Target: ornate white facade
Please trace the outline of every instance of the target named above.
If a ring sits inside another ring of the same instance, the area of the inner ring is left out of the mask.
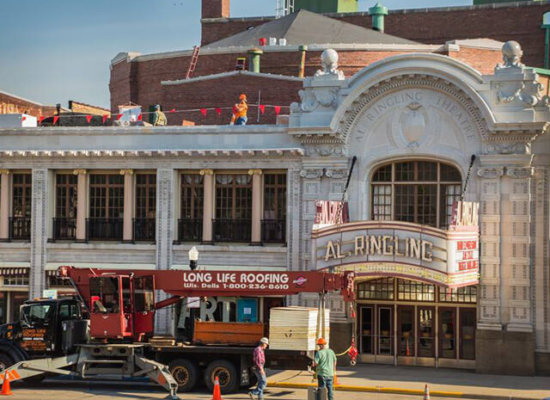
[[[481,276],[477,299],[476,368],[481,371],[527,373],[550,371],[550,268],[549,264],[550,148],[550,110],[534,71],[521,65],[518,54],[505,51],[505,65],[497,66],[493,75],[483,76],[469,66],[451,58],[433,54],[411,54],[391,57],[373,64],[348,79],[329,65],[305,81],[300,104],[292,104],[288,126],[214,126],[137,128],[53,128],[0,130],[0,168],[4,174],[19,170],[32,170],[32,218],[30,243],[12,241],[0,243],[0,262],[5,266],[30,267],[30,297],[38,296],[45,286],[44,270],[56,265],[140,265],[166,269],[187,264],[188,244],[174,244],[177,219],[177,172],[183,170],[284,170],[287,175],[287,246],[250,246],[246,244],[198,245],[201,265],[207,267],[306,270],[311,268],[311,233],[317,200],[341,200],[352,156],[358,157],[347,195],[351,220],[372,220],[372,177],[376,167],[398,160],[436,160],[456,167],[465,181],[473,154],[477,157],[470,174],[465,200],[481,202]],[[156,170],[157,184],[156,244],[49,242],[54,205],[53,178],[56,170]],[[351,315],[337,298],[329,300],[338,322],[346,323]],[[314,306],[317,297],[303,295],[290,301]],[[158,321],[161,330],[170,331],[170,315],[164,314]],[[514,367],[502,366],[513,360]],[[0,209],[4,220],[9,215]],[[522,354],[520,363],[514,358]]]

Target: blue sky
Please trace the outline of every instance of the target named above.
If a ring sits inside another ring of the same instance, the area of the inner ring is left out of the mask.
[[[109,93],[108,88],[110,60],[120,51],[137,51],[144,54],[157,52],[187,49],[200,42],[200,0],[0,0],[0,90],[46,104],[60,103],[67,107],[67,100],[75,100],[109,108]],[[231,0],[231,16],[244,16],[274,15],[277,0]],[[472,0],[384,0],[384,4],[391,9],[469,5]],[[359,7],[362,12],[372,6],[377,0],[359,0]]]

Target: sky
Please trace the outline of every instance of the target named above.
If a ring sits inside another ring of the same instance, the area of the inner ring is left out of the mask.
[[[0,0],[0,90],[44,104],[53,105],[58,103],[66,107],[69,100],[110,108],[108,83],[110,60],[120,52],[135,51],[144,54],[189,49],[200,42],[200,0]],[[269,16],[275,14],[276,0],[231,0],[231,17]],[[390,9],[417,8],[470,5],[473,0],[383,0],[382,3]],[[365,11],[378,0],[359,0],[359,11]]]

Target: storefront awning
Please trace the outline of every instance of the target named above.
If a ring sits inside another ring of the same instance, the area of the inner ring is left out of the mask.
[[[83,263],[77,263],[65,262],[63,263],[57,262],[53,263],[47,263],[45,266],[45,271],[51,271],[55,272],[62,266],[71,266],[77,268],[95,268],[109,270],[152,270],[156,269],[155,264],[146,264],[124,263]]]

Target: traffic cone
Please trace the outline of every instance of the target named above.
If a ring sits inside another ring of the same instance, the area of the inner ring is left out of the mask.
[[[423,400],[430,400],[430,396],[428,384],[426,384],[425,387],[424,395]]]
[[[215,383],[214,387],[212,400],[223,400],[221,396],[221,391],[218,377],[215,377]]]
[[[0,395],[12,395],[10,384],[9,376],[6,372],[4,375],[4,379]]]

